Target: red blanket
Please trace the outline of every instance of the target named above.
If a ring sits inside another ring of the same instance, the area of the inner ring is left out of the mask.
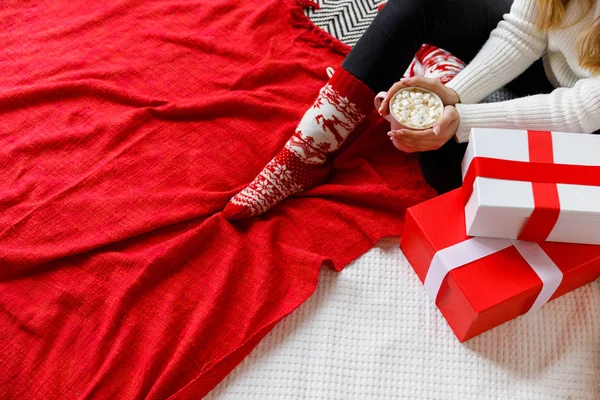
[[[240,362],[272,327],[313,293],[323,261],[339,270],[372,246],[381,236],[401,234],[404,209],[431,195],[422,182],[414,159],[395,150],[386,136],[386,124],[373,113],[334,161],[331,179],[325,184],[284,202],[263,217],[230,223],[220,213],[230,197],[245,186],[282,146],[326,79],[325,67],[339,65],[347,48],[311,26],[294,1],[140,0],[97,2],[65,0],[43,2],[7,1],[0,10],[0,347],[0,398],[58,399],[73,398],[200,398]]]

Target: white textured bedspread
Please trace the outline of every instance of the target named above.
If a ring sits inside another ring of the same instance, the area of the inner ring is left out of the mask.
[[[539,312],[516,319],[462,344],[457,341],[440,313],[427,296],[420,282],[398,247],[398,239],[383,239],[378,245],[339,273],[324,267],[317,291],[304,305],[277,326],[236,370],[208,395],[207,399],[345,399],[512,399],[534,400],[539,399],[600,399],[600,279],[544,306]]]

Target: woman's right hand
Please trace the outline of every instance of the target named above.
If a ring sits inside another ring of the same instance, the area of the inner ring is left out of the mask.
[[[453,106],[461,101],[457,93],[452,89],[446,86],[436,79],[420,77],[414,77],[412,78],[404,78],[397,82],[388,90],[386,98],[383,101],[379,110],[380,115],[385,116],[389,115],[389,102],[392,96],[399,90],[406,87],[419,87],[430,90],[438,95],[446,107],[449,105]]]

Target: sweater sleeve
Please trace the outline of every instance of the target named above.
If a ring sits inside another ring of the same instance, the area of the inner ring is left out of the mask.
[[[600,128],[600,76],[579,80],[573,88],[559,88],[548,94],[530,96],[502,102],[479,104],[456,104],[460,117],[460,123],[456,135],[459,142],[464,142],[468,141],[470,130],[475,127],[503,128],[508,129],[547,130],[562,132],[585,133],[592,133]]]
[[[536,20],[539,12],[536,0],[515,0],[510,11],[492,32],[489,38],[472,62],[451,81],[447,85],[458,93],[462,103],[477,103],[491,93],[511,81],[526,70],[535,61],[540,58],[547,46],[547,34],[537,30]]]

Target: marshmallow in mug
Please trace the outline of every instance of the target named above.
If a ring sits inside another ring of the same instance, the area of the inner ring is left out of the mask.
[[[407,127],[418,129],[423,129],[431,127],[438,120],[442,113],[443,109],[443,105],[439,97],[426,90],[414,87],[399,89],[391,102],[391,109],[397,120]]]

